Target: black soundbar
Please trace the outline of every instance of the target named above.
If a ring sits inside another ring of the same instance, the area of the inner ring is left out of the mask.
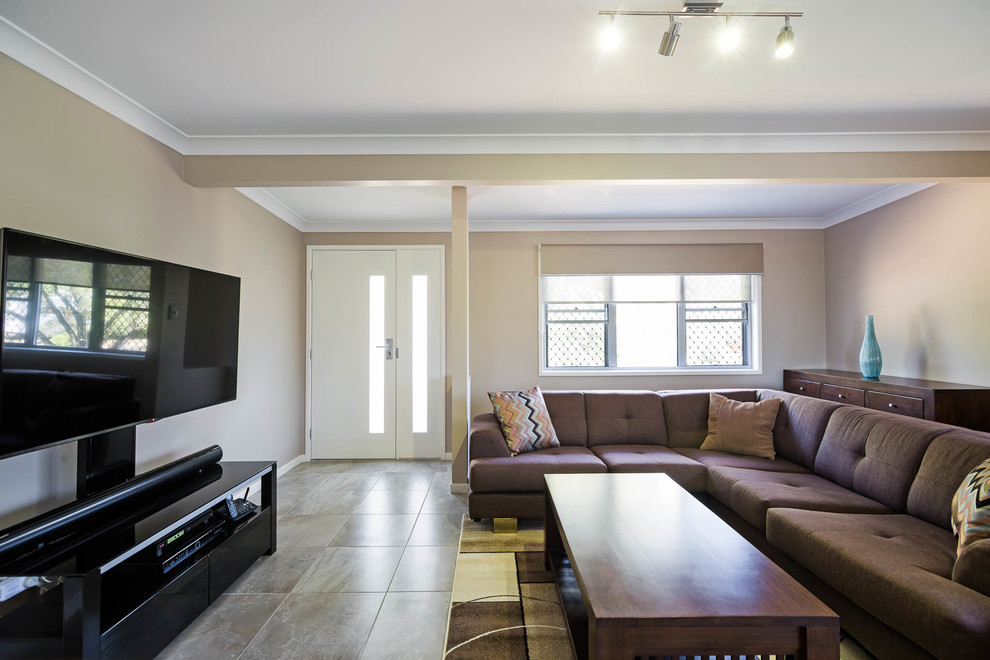
[[[150,493],[178,480],[194,475],[219,462],[223,455],[222,448],[214,445],[133,478],[118,486],[55,509],[50,512],[18,524],[0,532],[0,564],[65,536],[117,510],[134,498]]]

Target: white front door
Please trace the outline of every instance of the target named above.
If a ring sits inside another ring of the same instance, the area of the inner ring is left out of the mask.
[[[339,249],[316,247],[311,248],[310,310],[310,363],[309,402],[312,458],[441,458],[444,452],[445,410],[445,389],[443,363],[443,249]]]
[[[319,251],[312,254],[312,330],[311,398],[312,458],[395,458],[395,368],[394,351],[395,329],[395,253],[391,251]]]

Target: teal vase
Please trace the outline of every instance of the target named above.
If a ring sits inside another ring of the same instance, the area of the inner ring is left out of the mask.
[[[860,365],[863,376],[867,378],[878,378],[880,374],[882,366],[882,356],[875,332],[873,315],[866,315],[865,333],[860,355]]]

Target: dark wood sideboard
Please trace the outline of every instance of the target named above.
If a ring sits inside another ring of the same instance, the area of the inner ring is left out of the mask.
[[[876,379],[864,378],[860,373],[829,369],[808,369],[804,370],[783,370],[783,389],[788,392],[843,403],[990,432],[990,388],[918,379],[882,376]]]

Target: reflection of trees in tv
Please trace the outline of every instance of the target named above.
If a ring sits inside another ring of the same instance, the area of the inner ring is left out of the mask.
[[[35,344],[65,347],[87,347],[89,343],[89,328],[92,317],[93,289],[84,287],[62,286],[55,284],[41,284],[42,300]]]

